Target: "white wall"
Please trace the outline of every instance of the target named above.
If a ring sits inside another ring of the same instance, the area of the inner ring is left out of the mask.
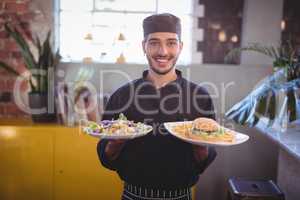
[[[235,65],[193,65],[189,66],[180,66],[176,68],[181,70],[186,78],[194,82],[203,84],[209,91],[214,99],[219,115],[221,115],[235,103],[240,100],[264,77],[272,71],[271,66],[263,66],[245,65],[241,66]],[[80,68],[83,68],[88,71],[93,71],[93,75],[90,82],[99,93],[111,93],[122,85],[131,80],[138,78],[140,78],[142,73],[147,67],[142,65],[125,65],[103,64],[90,64],[90,65],[78,63],[63,63],[58,69],[65,73],[59,73],[64,75],[60,77],[59,81],[63,81],[70,82],[75,80]]]
[[[267,45],[278,45],[281,40],[281,23],[283,12],[283,0],[245,0],[244,7],[243,17],[242,36],[242,47],[250,43],[254,43],[256,42]],[[272,60],[265,56],[256,53],[242,52],[241,60],[241,64],[272,64]]]

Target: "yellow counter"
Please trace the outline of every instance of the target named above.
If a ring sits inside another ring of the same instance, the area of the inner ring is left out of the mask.
[[[33,124],[25,122],[18,125],[13,125],[13,123],[5,123],[9,125],[0,124],[0,200],[69,200],[115,200],[120,199],[122,188],[122,184],[117,174],[102,167],[98,159],[96,151],[96,145],[99,139],[82,134],[78,127],[65,127],[54,124]]]

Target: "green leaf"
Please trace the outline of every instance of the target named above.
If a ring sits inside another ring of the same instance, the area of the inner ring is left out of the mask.
[[[23,57],[25,63],[28,68],[31,69],[36,67],[36,64],[34,60],[34,56],[32,54],[28,45],[20,32],[15,28],[10,28],[7,22],[5,25],[5,30],[8,32],[9,36],[13,37],[16,42],[20,48],[22,57]]]
[[[276,60],[280,58],[279,52],[277,50],[274,46],[271,46],[270,49],[272,53],[274,59]]]
[[[271,46],[264,46],[258,43],[251,43],[246,46],[238,48],[235,48],[230,51],[229,52],[225,57],[225,61],[228,62],[228,61],[233,59],[237,56],[243,51],[248,51],[260,53],[274,59],[277,59],[278,57],[278,55],[275,50],[275,47]]]
[[[294,90],[289,90],[287,93],[287,110],[289,114],[289,122],[295,121],[297,119],[296,108],[296,98],[294,92]]]
[[[55,54],[52,49],[51,40],[51,31],[48,31],[45,41],[41,41],[37,36],[31,43],[37,48],[38,52],[38,60],[36,61],[30,48],[28,42],[18,30],[14,27],[8,23],[5,23],[5,29],[9,35],[11,37],[15,40],[20,49],[21,54],[25,64],[29,71],[34,70],[45,70],[46,74],[45,75],[39,74],[32,74],[28,81],[31,87],[32,92],[46,92],[48,89],[48,76],[47,71],[49,67],[54,67],[59,64],[60,59],[59,50]],[[4,68],[12,73],[17,73],[10,68],[4,62],[0,67]]]
[[[10,73],[16,76],[23,76],[13,68],[5,63],[1,61],[0,62],[0,69],[1,67],[6,70]],[[34,91],[36,90],[36,88],[33,84],[31,78],[28,79],[28,80],[31,87],[31,90]]]
[[[256,108],[256,113],[257,117],[261,117],[266,115],[266,111],[267,101],[268,95],[263,95],[258,101]]]
[[[253,127],[259,122],[260,118],[255,115],[254,114],[254,119],[252,123],[252,127]]]
[[[20,75],[19,72],[18,72],[12,67],[1,61],[0,62],[0,67],[1,67],[10,73],[14,75],[19,76]]]
[[[246,98],[234,106],[228,111],[226,112],[225,116],[229,118],[230,119],[232,119],[236,122],[242,125],[245,125],[245,122],[248,117],[249,112],[250,114],[249,110],[252,106],[252,102],[246,100],[250,98]]]
[[[29,83],[31,87],[31,92],[37,92],[38,90],[36,86],[35,87],[32,80],[32,76],[29,80]]]
[[[127,117],[122,113],[120,113],[118,119],[119,120],[127,120]]]
[[[266,113],[266,117],[270,118],[269,119],[269,123],[268,126],[271,126],[273,124],[276,114],[276,96],[274,91],[270,91],[269,94],[266,108],[267,112]]]
[[[248,117],[246,119],[244,123],[248,125],[246,126],[252,127],[254,126],[253,122],[255,117],[255,110],[257,102],[258,101],[254,101],[254,105],[252,105],[249,109]]]

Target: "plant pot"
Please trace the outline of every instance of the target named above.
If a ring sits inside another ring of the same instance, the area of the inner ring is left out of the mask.
[[[54,101],[48,103],[48,94],[46,93],[29,93],[29,104],[31,111],[32,121],[35,122],[40,122],[44,123],[51,122],[56,122],[57,120],[55,106]]]

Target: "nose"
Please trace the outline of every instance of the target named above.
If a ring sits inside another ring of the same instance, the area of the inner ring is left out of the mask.
[[[158,54],[161,56],[163,56],[167,55],[168,52],[167,47],[166,45],[162,44],[161,44],[159,48]]]

